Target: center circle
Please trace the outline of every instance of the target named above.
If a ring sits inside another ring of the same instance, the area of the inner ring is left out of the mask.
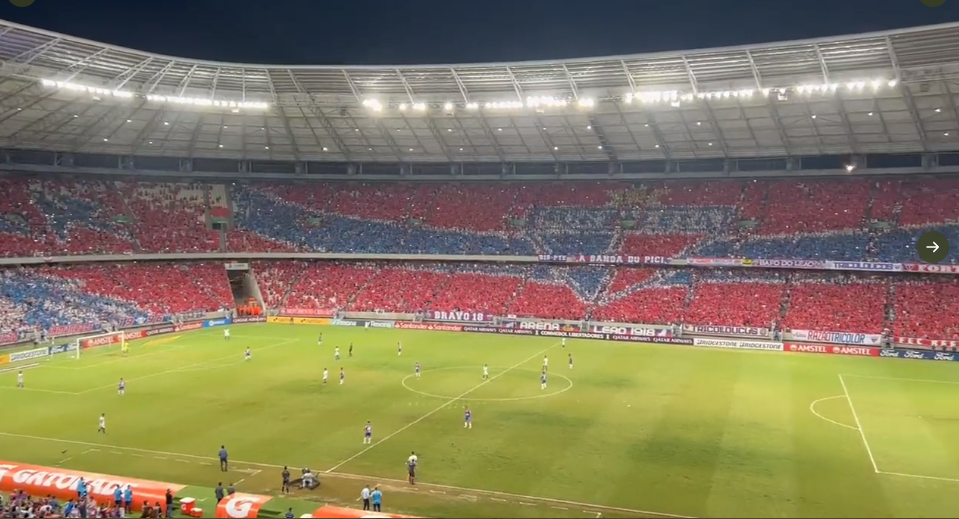
[[[557,390],[547,390],[548,392],[523,396],[507,397],[472,397],[468,394],[464,396],[436,394],[411,387],[410,380],[415,378],[415,373],[405,376],[401,382],[404,388],[414,393],[424,396],[449,400],[466,401],[501,402],[529,400],[556,396],[569,390],[573,387],[573,381],[568,377],[559,373],[549,372],[549,378],[559,378],[567,382],[564,388]],[[523,372],[540,374],[539,370],[524,368],[503,368],[491,367],[490,382],[484,383],[480,377],[482,370],[480,366],[451,366],[424,370],[420,373],[422,377],[427,377],[429,373],[444,372],[457,370],[469,373],[468,377],[477,381],[472,390],[468,388],[463,391],[469,390],[471,395],[474,391],[479,391],[489,383],[495,383],[505,372]],[[530,387],[539,388],[539,376],[530,376],[529,381]]]

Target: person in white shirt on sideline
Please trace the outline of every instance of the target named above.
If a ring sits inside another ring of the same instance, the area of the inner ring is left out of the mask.
[[[368,484],[362,489],[360,498],[362,501],[363,506],[363,510],[367,511],[370,510],[370,498],[371,492]]]

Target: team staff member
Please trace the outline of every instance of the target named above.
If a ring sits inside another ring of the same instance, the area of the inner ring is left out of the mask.
[[[363,511],[370,511],[370,499],[371,493],[368,485],[365,485],[361,492],[361,498],[363,505]]]

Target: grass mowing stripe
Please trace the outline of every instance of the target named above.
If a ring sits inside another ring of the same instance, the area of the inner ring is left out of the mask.
[[[458,396],[447,401],[438,407],[381,439],[375,443],[365,448],[356,454],[344,460],[324,472],[330,473],[349,462],[355,459],[384,442],[426,419],[436,413],[444,409],[451,404],[456,402],[496,379],[532,360],[538,356],[543,355],[558,345],[557,343],[527,358],[482,382]]]

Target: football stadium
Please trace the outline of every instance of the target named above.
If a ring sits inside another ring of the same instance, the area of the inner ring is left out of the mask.
[[[281,66],[210,62],[153,54],[0,21],[0,398],[0,515],[77,517],[523,517],[952,517],[959,501],[959,267],[950,248],[959,238],[959,24],[752,46],[558,61],[429,66]]]

